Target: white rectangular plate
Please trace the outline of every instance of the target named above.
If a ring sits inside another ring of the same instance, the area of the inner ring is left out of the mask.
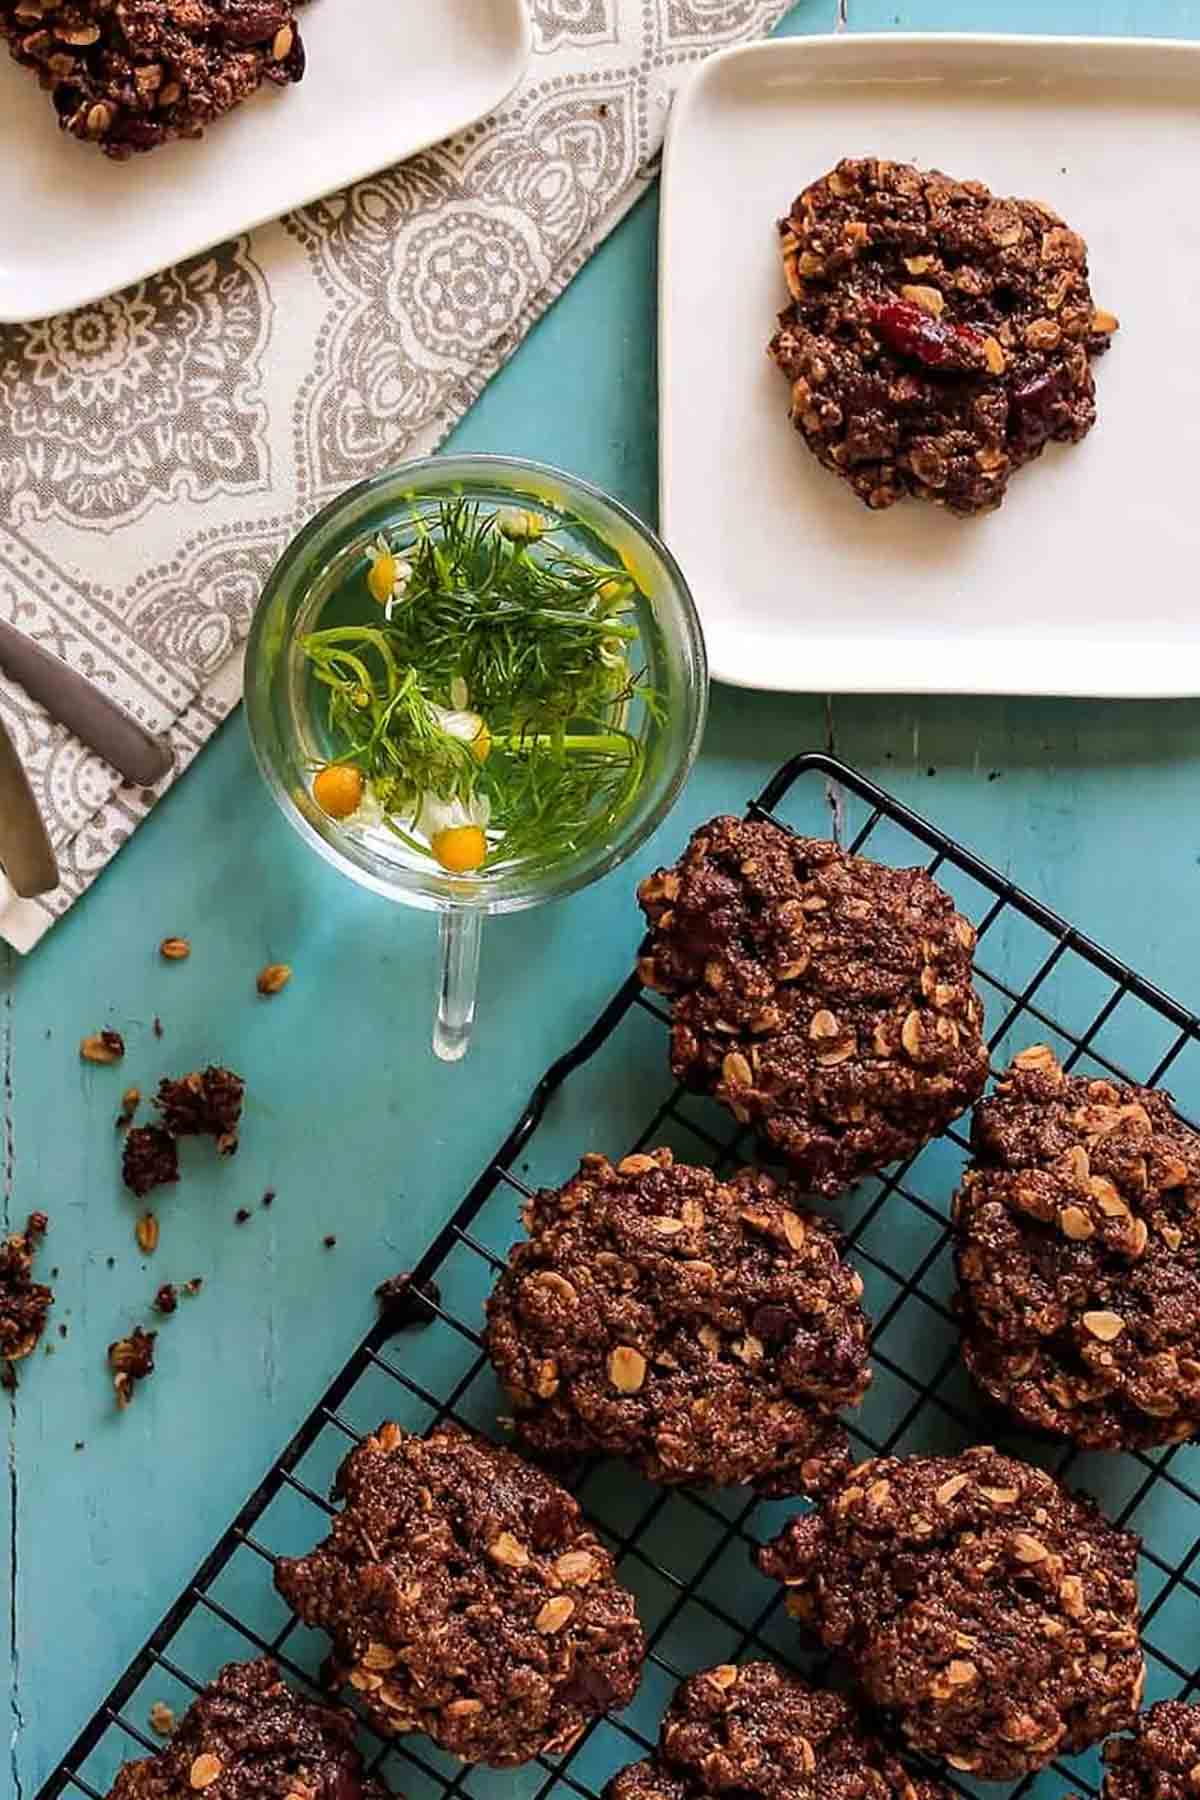
[[[677,99],[667,142],[661,244],[661,515],[664,534],[695,590],[716,678],[747,687],[786,690],[1155,696],[1200,694],[1200,220],[1194,188],[1200,161],[1200,46],[1152,41],[852,35],[779,41],[716,55]],[[999,512],[969,520],[911,500],[874,515],[814,459],[787,420],[787,386],[764,352],[785,298],[775,225],[799,190],[844,157],[875,154],[985,181],[996,193],[1045,199],[1088,239],[1094,299],[1120,316],[1121,330],[1096,368],[1099,422],[1081,446],[1051,448],[1014,478]]]
[[[59,130],[49,98],[0,44],[0,321],[28,320],[79,306],[394,163],[467,125],[500,102],[522,75],[532,47],[526,0],[313,0],[300,18],[309,63],[302,83],[279,91],[268,86],[194,142],[176,143],[118,164]]]

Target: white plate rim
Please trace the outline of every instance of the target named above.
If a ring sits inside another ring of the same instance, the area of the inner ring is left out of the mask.
[[[669,477],[675,411],[666,404],[673,350],[666,297],[672,273],[673,202],[677,184],[673,177],[674,147],[690,127],[690,114],[728,63],[803,59],[818,53],[868,58],[873,50],[890,57],[927,48],[945,51],[1041,52],[1050,47],[1075,55],[1094,53],[1114,63],[1170,54],[1187,57],[1200,72],[1200,40],[1154,36],[983,32],[838,32],[777,37],[724,48],[705,59],[682,84],[673,102],[664,139],[658,242],[658,327],[657,331],[659,470],[658,486],[659,532],[669,547],[672,539],[672,500]],[[1027,685],[958,679],[953,682],[907,682],[901,687],[874,680],[825,682],[791,679],[786,671],[770,679],[778,667],[766,659],[752,677],[739,659],[725,660],[730,633],[713,628],[698,597],[711,679],[742,690],[780,693],[909,694],[975,697],[1049,697],[1083,699],[1184,699],[1200,695],[1200,665],[1192,680],[1047,685],[1033,678]],[[1169,672],[1176,668],[1178,646],[1167,646],[1165,654],[1142,659]]]
[[[463,116],[450,116],[443,129],[380,161],[372,161],[348,176],[339,175],[333,185],[305,191],[282,208],[271,207],[234,221],[214,235],[206,234],[191,248],[165,262],[150,258],[133,266],[114,281],[104,279],[98,284],[84,283],[65,300],[56,297],[52,308],[21,306],[15,311],[0,298],[0,325],[22,325],[64,315],[96,303],[162,271],[198,256],[231,239],[255,231],[290,212],[312,205],[329,194],[354,185],[387,168],[401,164],[436,143],[454,136],[503,103],[515,90],[527,72],[533,53],[533,25],[528,0],[499,0],[510,9],[508,22],[516,31],[517,45],[512,69],[506,67],[504,84],[482,107],[474,106]]]

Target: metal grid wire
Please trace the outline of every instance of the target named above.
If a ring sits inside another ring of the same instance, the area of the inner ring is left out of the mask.
[[[436,1278],[441,1296],[425,1326],[397,1333],[381,1322],[357,1349],[41,1789],[39,1800],[78,1795],[101,1800],[118,1763],[157,1747],[142,1727],[155,1698],[183,1707],[224,1661],[269,1651],[298,1683],[311,1682],[325,1644],[294,1621],[272,1592],[271,1564],[324,1536],[329,1478],[347,1450],[386,1416],[419,1430],[447,1417],[496,1433],[499,1398],[481,1350],[482,1302],[515,1230],[515,1207],[536,1182],[564,1179],[585,1147],[618,1155],[666,1142],[687,1159],[727,1166],[754,1149],[717,1106],[672,1087],[665,1069],[665,1009],[631,978],[575,1047],[546,1073],[517,1124],[415,1269],[418,1282]],[[850,1431],[867,1454],[952,1449],[992,1437],[1094,1493],[1110,1516],[1142,1533],[1143,1632],[1149,1667],[1147,1699],[1191,1695],[1197,1682],[1191,1620],[1200,1591],[1200,1452],[1181,1445],[1159,1453],[1101,1457],[1014,1437],[983,1410],[961,1370],[953,1321],[947,1209],[967,1141],[958,1130],[830,1209],[846,1227],[874,1322],[874,1384]],[[363,1731],[369,1766],[408,1800],[503,1794],[529,1800],[572,1795],[594,1800],[613,1770],[647,1753],[675,1682],[698,1668],[757,1654],[805,1667],[805,1659],[777,1591],[752,1569],[749,1553],[797,1504],[757,1502],[744,1491],[654,1490],[616,1463],[581,1464],[573,1483],[586,1510],[619,1555],[621,1576],[636,1592],[651,1647],[640,1696],[625,1715],[596,1725],[565,1757],[502,1774],[462,1768],[418,1735],[390,1745]],[[934,827],[834,758],[809,753],[780,770],[750,812],[808,833],[827,832],[832,807],[843,843],[894,864],[923,861],[977,925],[981,944],[976,970],[997,1061],[1028,1041],[1050,1041],[1069,1068],[1147,1082],[1200,1082],[1200,1020]],[[1039,1792],[1097,1794],[1101,1770],[1095,1751],[1037,1777]],[[976,1790],[950,1775],[962,1795]]]

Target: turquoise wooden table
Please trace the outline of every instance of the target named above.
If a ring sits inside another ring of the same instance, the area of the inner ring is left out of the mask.
[[[0,1484],[0,1535],[12,1608],[0,1655],[8,1717],[0,1795],[29,1796],[373,1317],[373,1285],[414,1258],[498,1141],[545,1064],[577,1035],[627,970],[639,930],[631,883],[713,809],[737,808],[793,750],[829,746],[879,779],[1193,1007],[1200,1005],[1195,926],[1200,894],[1200,711],[1196,705],[770,697],[716,690],[703,757],[678,811],[631,869],[554,910],[493,922],[486,947],[478,1040],[465,1066],[444,1068],[428,1054],[432,923],[351,889],[310,855],[278,816],[256,778],[242,721],[236,717],[83,902],[27,962],[0,951],[0,1176],[7,1222],[42,1207],[53,1219],[44,1261],[58,1271],[49,1354],[30,1364],[6,1412],[7,1480]],[[655,207],[651,197],[596,257],[455,434],[456,447],[530,455],[577,470],[655,517]],[[137,1208],[119,1184],[113,1119],[122,1087],[222,1059],[246,1074],[250,1094],[240,1156],[224,1166],[198,1155],[160,1208],[163,1242],[153,1259],[140,1255],[132,1232]],[[847,0],[839,12],[848,29],[995,29],[1200,35],[1200,0]],[[125,1415],[113,1409],[104,1348],[147,1313],[157,1284],[201,1275],[204,1290],[161,1324],[158,1372]],[[119,1071],[81,1065],[78,1039],[104,1024],[121,1028],[130,1048]],[[291,987],[269,1004],[255,999],[254,975],[269,960],[293,964]],[[805,0],[787,23],[795,32],[833,29],[836,0]],[[168,933],[192,938],[190,962],[164,965],[155,948]]]

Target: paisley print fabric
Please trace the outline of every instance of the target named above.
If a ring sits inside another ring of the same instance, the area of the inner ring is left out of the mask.
[[[765,33],[787,9],[787,0],[530,0],[536,50],[524,83],[497,113],[408,163],[71,315],[0,329],[0,613],[98,681],[150,726],[172,736],[180,774],[240,697],[240,649],[264,578],[287,537],[329,497],[369,472],[437,447],[537,319],[654,176],[672,93],[701,56]],[[16,902],[0,880],[0,937],[27,950],[102,870],[159,796],[127,786],[0,676],[0,713],[21,749],[61,863],[62,885],[42,902]]]

